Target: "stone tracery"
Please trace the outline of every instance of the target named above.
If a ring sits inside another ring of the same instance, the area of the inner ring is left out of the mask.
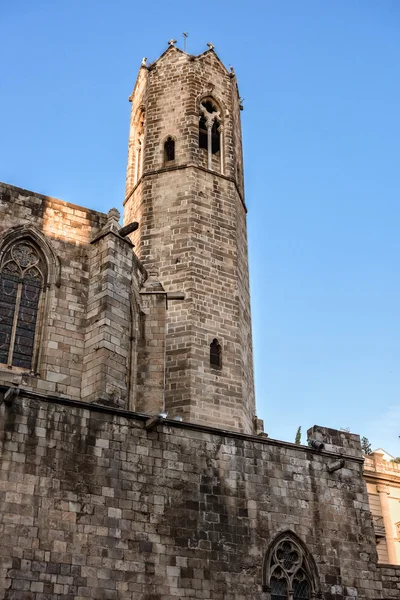
[[[220,154],[220,169],[222,175],[224,172],[224,154],[223,149],[224,145],[223,135],[224,129],[221,114],[221,110],[218,108],[213,100],[209,98],[205,98],[200,103],[199,128],[199,147],[207,150],[208,159],[207,164],[209,169],[213,170],[213,155]]]
[[[309,562],[309,559],[301,544],[297,542],[294,535],[289,532],[280,536],[271,546],[266,563],[266,572],[264,590],[269,593],[268,600],[310,600],[318,596],[315,583],[317,574],[313,574],[313,569]]]

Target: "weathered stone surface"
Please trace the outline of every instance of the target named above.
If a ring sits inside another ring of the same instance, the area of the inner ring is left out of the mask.
[[[381,573],[383,588],[383,596],[385,600],[389,600],[400,597],[400,567],[391,565],[379,565],[377,570]]]
[[[141,227],[132,235],[138,256],[148,270],[155,272],[166,291],[184,291],[185,301],[171,303],[167,315],[166,380],[165,405],[171,415],[180,415],[193,422],[253,433],[255,411],[246,227],[246,213],[244,198],[239,99],[236,80],[225,68],[212,50],[197,57],[190,56],[172,47],[149,68],[142,67],[132,96],[131,129],[129,148],[124,223],[138,221]],[[221,153],[212,156],[212,170],[208,169],[207,152],[199,146],[199,129],[200,101],[205,97],[212,97],[219,104],[223,125],[224,172],[220,173]],[[222,348],[222,371],[210,367],[210,343],[217,338]],[[175,141],[175,159],[172,164],[164,163],[163,144],[170,135]],[[143,139],[140,132],[144,122]]]
[[[317,426],[307,431],[314,448],[270,440],[255,417],[246,231],[238,92],[234,73],[228,73],[212,50],[194,58],[172,47],[151,67],[142,66],[133,95],[124,223],[139,222],[139,230],[130,236],[137,249],[120,232],[116,209],[107,215],[0,183],[0,262],[14,235],[25,235],[44,250],[48,271],[37,328],[37,367],[34,371],[0,364],[0,600],[82,600],[89,598],[117,600],[172,600],[188,598],[203,600],[271,600],[264,561],[277,534],[293,534],[309,555],[316,595],[327,600],[391,600],[400,596],[400,568],[377,563],[375,537],[362,470],[363,464],[359,436]],[[223,154],[208,156],[198,144],[199,103],[204,96],[216,98],[223,120]],[[222,368],[211,367],[209,349],[214,337],[222,346]],[[163,142],[169,135],[175,142],[175,158],[164,165]],[[185,300],[167,299],[170,292],[184,292]],[[167,408],[169,421],[156,413]]]
[[[25,370],[15,368],[9,369],[4,365],[0,365],[0,382],[12,381],[17,375],[25,388],[39,391],[44,393],[65,395],[74,399],[79,399],[81,395],[82,366],[85,338],[87,296],[89,283],[89,263],[88,254],[91,239],[98,233],[106,221],[106,215],[55,199],[5,184],[0,184],[0,241],[15,228],[25,227],[28,232],[32,228],[44,236],[56,255],[60,265],[60,279],[50,284],[46,292],[47,302],[42,329],[43,333],[38,371],[34,376]]]
[[[11,407],[1,406],[0,425],[1,444],[0,507],[2,598],[61,598],[169,599],[186,597],[221,600],[261,597],[263,558],[270,542],[279,532],[290,529],[300,537],[315,558],[325,599],[382,598],[382,578],[389,598],[395,598],[399,570],[377,567],[374,537],[360,458],[347,454],[360,448],[349,434],[341,434],[347,467],[330,475],[325,466],[339,455],[257,437],[218,431],[170,421],[149,432],[144,429],[144,419],[134,414],[122,416],[105,407],[101,413],[94,405],[73,406],[44,402],[22,396]]]

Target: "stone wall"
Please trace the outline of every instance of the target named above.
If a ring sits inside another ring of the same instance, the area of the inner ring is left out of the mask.
[[[374,536],[364,481],[358,436],[316,428],[310,434],[325,439],[331,450],[318,451],[307,447],[171,421],[147,431],[142,416],[93,405],[35,397],[23,391],[12,405],[1,404],[0,425],[1,446],[0,497],[0,598],[8,600],[82,600],[86,598],[125,600],[168,600],[190,598],[209,600],[239,600],[268,597],[263,592],[263,559],[270,543],[278,533],[289,529],[299,536],[315,559],[325,600],[394,598],[399,575],[394,570],[377,568]],[[335,471],[328,471],[340,459],[345,463]],[[386,585],[382,592],[381,573]]]
[[[381,576],[382,580],[383,588],[383,598],[386,600],[398,599],[400,596],[400,567],[391,565],[381,565],[380,563],[378,571]]]

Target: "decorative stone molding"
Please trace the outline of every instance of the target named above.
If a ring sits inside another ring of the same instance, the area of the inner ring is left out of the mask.
[[[55,252],[51,244],[44,234],[33,226],[29,225],[20,225],[7,230],[6,232],[0,240],[0,262],[10,246],[20,240],[27,239],[36,244],[43,253],[47,268],[47,285],[50,286],[51,284],[60,285],[61,269],[60,259]]]
[[[320,583],[316,563],[303,542],[298,537],[294,532],[287,530],[278,535],[271,543],[265,557],[263,571],[263,590],[267,595],[268,600],[272,597],[289,594],[291,598],[296,596],[300,598],[318,598],[321,594]],[[301,590],[305,595],[298,595]]]
[[[388,495],[390,495],[390,489],[389,485],[383,484],[378,484],[377,487],[377,492],[380,493],[385,493]]]

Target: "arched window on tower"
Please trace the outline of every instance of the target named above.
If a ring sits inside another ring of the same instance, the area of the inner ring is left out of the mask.
[[[263,590],[269,594],[268,600],[310,600],[315,597],[319,591],[319,581],[316,566],[314,561],[302,542],[291,532],[285,532],[277,537],[268,550],[264,566],[264,581]]]
[[[173,138],[172,137],[168,137],[164,144],[164,163],[167,164],[165,163],[171,162],[175,160],[175,142]]]
[[[216,338],[211,342],[210,347],[210,366],[214,368],[221,369],[222,367],[222,351],[221,346]]]
[[[10,368],[14,366],[30,370],[34,368],[33,362],[37,343],[37,334],[40,317],[41,296],[46,284],[47,275],[46,268],[46,263],[42,254],[35,244],[28,239],[20,239],[6,249],[0,264],[0,363],[6,364]]]
[[[199,120],[199,148],[207,150],[208,148],[208,136],[207,125],[205,116],[201,113]]]
[[[143,156],[144,144],[145,122],[145,113],[143,107],[140,107],[135,120],[133,129],[134,129],[133,141],[134,151],[134,175],[133,184],[135,185],[140,179],[142,175],[143,169]]]
[[[223,128],[221,112],[215,103],[210,99],[203,99],[200,104],[199,127],[199,148],[203,149],[207,151],[207,165],[209,169],[213,169],[213,156],[220,157],[219,164],[221,173],[224,172],[223,137]]]

